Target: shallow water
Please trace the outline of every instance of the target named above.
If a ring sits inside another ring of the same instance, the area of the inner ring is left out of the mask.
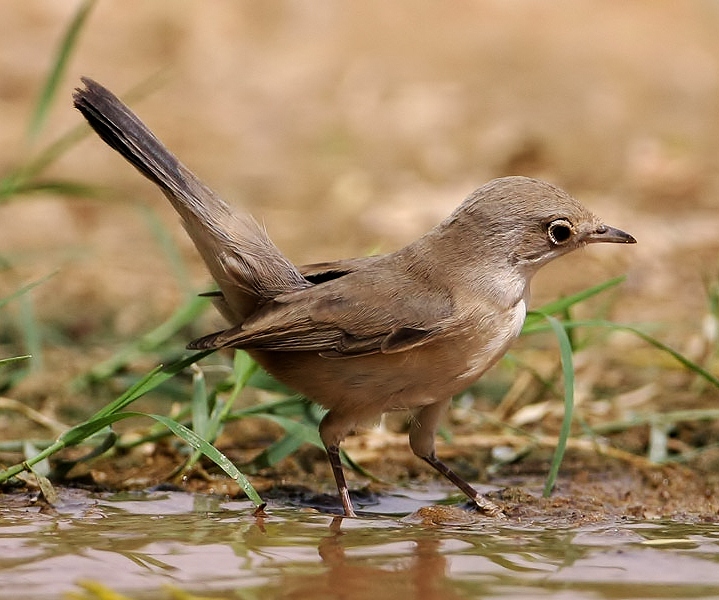
[[[49,512],[36,508],[0,508],[0,596],[4,598],[62,598],[84,580],[92,580],[134,598],[166,598],[168,586],[209,597],[240,598],[400,598],[405,599],[520,598],[706,598],[719,596],[719,524],[626,521],[560,528],[536,521],[498,523],[481,519],[462,525],[428,526],[391,513],[411,510],[443,499],[430,493],[383,497],[371,516],[343,521],[317,512],[270,506],[267,518],[255,518],[250,503],[174,492],[91,494],[67,490],[56,509]]]

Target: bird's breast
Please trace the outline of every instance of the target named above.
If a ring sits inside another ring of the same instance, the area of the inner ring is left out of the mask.
[[[468,383],[476,379],[496,362],[508,349],[511,344],[521,332],[526,315],[526,301],[522,298],[515,305],[508,309],[474,315],[467,325],[465,352],[467,356],[465,369],[460,378]]]

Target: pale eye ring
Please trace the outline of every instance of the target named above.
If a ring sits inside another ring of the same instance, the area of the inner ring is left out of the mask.
[[[547,227],[547,234],[551,242],[556,245],[559,246],[566,244],[572,237],[574,232],[572,224],[568,220],[561,218],[563,219],[557,219],[549,223]]]

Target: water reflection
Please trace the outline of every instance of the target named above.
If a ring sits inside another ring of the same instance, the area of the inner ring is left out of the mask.
[[[449,577],[449,563],[443,541],[435,536],[420,536],[416,539],[402,535],[390,535],[390,540],[383,534],[378,541],[374,535],[366,535],[356,528],[345,532],[341,526],[343,519],[339,517],[332,520],[329,529],[330,533],[321,539],[318,545],[319,556],[326,569],[316,578],[301,577],[301,585],[308,593],[307,597],[336,597],[338,586],[345,592],[342,596],[349,599],[360,598],[393,598],[400,594],[402,598],[447,599],[468,598]],[[297,577],[283,582],[278,588],[280,598],[293,598],[293,594],[285,595],[285,590],[296,587]],[[324,592],[316,596],[318,587]]]
[[[483,597],[619,598],[628,596],[655,597],[704,597],[719,594],[719,524],[646,523],[633,522],[557,528],[538,522],[528,524],[481,521],[430,526],[379,515],[358,519],[343,519],[295,509],[273,508],[266,517],[254,517],[251,504],[173,492],[99,496],[67,491],[62,504],[51,513],[30,505],[0,508],[0,590],[13,590],[13,598],[60,598],[84,579],[91,579],[136,598],[158,598],[166,585],[217,597],[296,598],[397,599],[457,599]]]

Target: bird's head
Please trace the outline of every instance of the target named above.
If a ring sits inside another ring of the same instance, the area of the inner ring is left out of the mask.
[[[568,194],[555,186],[545,182],[524,177],[507,177],[493,180],[475,191],[463,202],[447,221],[451,229],[468,233],[460,237],[477,242],[477,252],[485,255],[489,260],[512,265],[528,276],[548,262],[587,244],[603,242],[616,243],[636,243],[635,239],[628,233],[607,225]]]

